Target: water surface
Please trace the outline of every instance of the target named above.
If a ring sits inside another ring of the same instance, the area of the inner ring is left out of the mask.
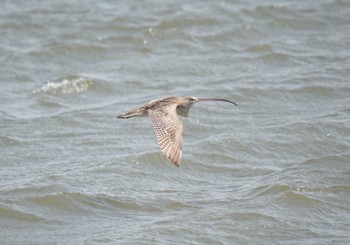
[[[0,111],[0,244],[294,244],[350,244],[350,116],[350,32],[349,28],[350,6],[347,1],[310,1],[306,2],[284,1],[224,1],[218,2],[186,1],[101,2],[91,1],[34,1],[3,1],[0,11],[0,70],[1,74]],[[160,153],[150,120],[146,118],[116,120],[116,115],[155,99],[172,95],[225,98],[238,102],[238,107],[225,103],[198,103],[191,109],[190,117],[184,119],[184,151],[180,169],[174,166]]]

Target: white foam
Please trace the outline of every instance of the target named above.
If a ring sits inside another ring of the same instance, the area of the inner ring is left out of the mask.
[[[89,89],[93,83],[92,82],[92,81],[82,77],[77,77],[75,78],[71,78],[63,79],[62,81],[58,82],[47,81],[47,84],[38,89],[37,89],[32,92],[37,93],[52,93],[56,94],[58,93],[67,94],[80,93]]]

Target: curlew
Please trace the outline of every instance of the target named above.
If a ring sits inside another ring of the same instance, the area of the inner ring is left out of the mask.
[[[182,155],[183,135],[183,126],[177,115],[187,117],[191,106],[197,102],[206,101],[222,101],[231,103],[237,105],[236,103],[226,99],[210,98],[200,98],[189,96],[191,97],[169,97],[151,101],[145,105],[122,114],[116,117],[125,119],[133,117],[146,116],[148,115],[151,119],[158,142],[163,153],[172,163],[179,167]]]

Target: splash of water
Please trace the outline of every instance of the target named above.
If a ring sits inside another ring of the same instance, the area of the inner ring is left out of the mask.
[[[92,81],[86,78],[82,77],[71,77],[69,78],[65,78],[60,81],[56,82],[55,82],[48,80],[46,85],[45,85],[40,88],[33,91],[35,93],[49,93],[58,94],[56,93],[69,94],[80,93],[87,90],[93,85]]]

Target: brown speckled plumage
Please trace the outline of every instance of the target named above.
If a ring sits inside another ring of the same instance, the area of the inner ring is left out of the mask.
[[[190,109],[193,104],[200,101],[223,101],[238,105],[230,100],[212,98],[208,99],[205,99],[193,97],[169,97],[157,100],[154,100],[143,106],[117,116],[119,118],[127,118],[139,116],[150,116],[156,136],[162,152],[166,155],[169,160],[177,166],[180,165],[182,154],[183,136],[183,126],[177,115],[179,115],[187,117]]]

